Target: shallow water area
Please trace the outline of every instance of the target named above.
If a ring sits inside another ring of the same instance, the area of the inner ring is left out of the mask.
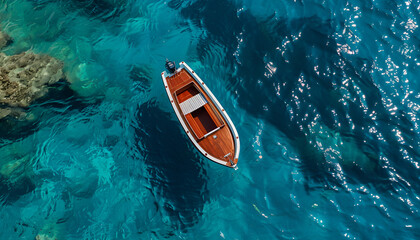
[[[48,87],[48,93],[33,101],[30,106],[17,109],[21,117],[8,116],[0,119],[0,239],[309,239],[419,239],[420,121],[419,36],[420,1],[393,2],[385,1],[260,1],[238,0],[144,1],[130,0],[80,1],[71,0],[47,1],[4,0],[0,2],[0,30],[14,40],[0,51],[9,56],[29,51],[35,54],[46,54],[63,62],[64,78]],[[184,60],[203,79],[226,110],[237,128],[241,141],[241,152],[237,171],[210,162],[197,151],[184,133],[169,103],[160,77],[166,58],[179,62]]]

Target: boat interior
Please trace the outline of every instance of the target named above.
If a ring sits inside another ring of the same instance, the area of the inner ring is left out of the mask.
[[[175,98],[184,116],[190,127],[193,131],[198,140],[204,138],[205,138],[218,130],[224,126],[224,124],[220,117],[217,113],[207,101],[205,97],[199,90],[195,83],[192,82],[174,92]]]

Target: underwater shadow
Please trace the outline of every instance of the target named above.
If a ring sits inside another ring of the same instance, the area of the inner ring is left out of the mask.
[[[108,21],[118,17],[127,9],[126,5],[128,1],[124,0],[65,0],[61,2],[64,11],[78,11],[84,15],[89,17],[96,18],[102,21]],[[55,1],[47,0],[37,0],[33,2],[36,9],[40,9]]]
[[[204,204],[209,198],[207,187],[207,179],[206,172],[201,162],[199,154],[193,150],[188,139],[185,138],[180,130],[180,124],[170,118],[170,114],[163,111],[158,107],[156,102],[154,99],[141,105],[138,109],[136,115],[135,139],[137,143],[137,147],[147,165],[147,170],[149,174],[149,180],[154,192],[159,196],[163,198],[163,208],[170,217],[172,226],[178,229],[185,231],[199,221],[203,213]]]
[[[33,191],[34,190],[36,186],[35,185],[29,177],[20,177],[17,181],[12,183],[6,178],[0,175],[0,205],[5,204],[5,205],[10,204],[16,201],[22,196]]]
[[[133,82],[133,88],[137,91],[141,93],[148,92],[150,92],[151,82],[152,77],[151,76],[151,68],[146,65],[131,65],[128,70],[129,72],[129,77]]]
[[[0,119],[0,139],[13,141],[27,137],[38,131],[39,125],[47,119],[52,117],[58,114],[62,114],[67,111],[76,110],[83,111],[86,107],[102,103],[103,97],[87,98],[81,97],[70,87],[70,83],[64,79],[62,79],[48,87],[48,91],[44,96],[34,101],[29,107],[16,109],[21,116],[16,116],[12,114],[4,118]]]

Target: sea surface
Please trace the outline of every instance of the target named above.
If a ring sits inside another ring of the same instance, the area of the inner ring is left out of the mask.
[[[9,55],[30,51],[51,56],[63,61],[68,83],[50,88],[48,94],[25,110],[29,120],[0,120],[0,239],[326,239],[420,239],[420,0],[362,0],[160,0],[0,0],[0,29],[13,38],[13,43],[2,51]],[[166,58],[176,62],[185,61],[199,74],[222,104],[236,126],[242,143],[237,171],[209,162],[195,149],[183,131],[169,103],[160,77]]]

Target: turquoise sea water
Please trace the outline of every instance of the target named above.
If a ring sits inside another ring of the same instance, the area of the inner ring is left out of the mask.
[[[0,239],[33,239],[40,236],[51,239],[420,239],[420,170],[420,69],[420,1],[354,0],[350,1],[228,0],[169,0],[165,1],[115,0],[48,0],[22,1],[2,0],[0,4],[0,28],[13,38],[13,44],[2,50],[9,55],[29,50],[50,55],[64,62],[64,70],[69,82],[55,85],[44,98],[40,99],[27,109],[30,119],[25,121],[0,120]],[[235,124],[241,139],[241,152],[237,171],[210,162],[197,152],[183,132],[165,94],[160,76],[166,58],[179,62],[186,61],[203,79],[227,111]]]

